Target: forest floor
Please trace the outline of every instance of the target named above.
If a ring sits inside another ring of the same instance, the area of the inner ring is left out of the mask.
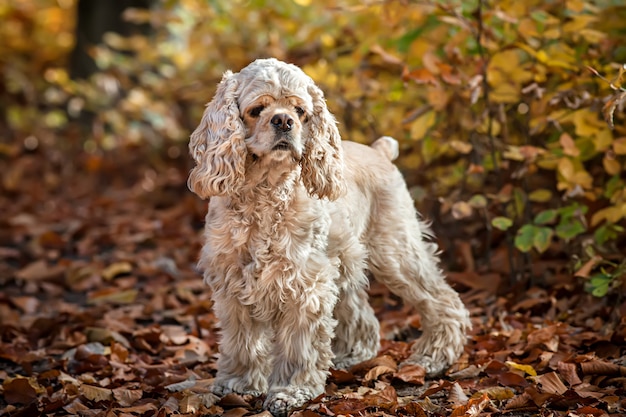
[[[231,394],[219,399],[210,393],[217,351],[216,321],[211,309],[210,295],[195,267],[201,244],[201,231],[206,205],[187,190],[184,157],[174,148],[171,163],[143,157],[137,148],[104,157],[79,155],[70,161],[62,151],[40,148],[33,152],[7,147],[0,154],[2,177],[0,204],[0,416],[121,416],[220,415],[231,417],[262,414],[262,399]],[[547,278],[549,288],[521,285],[502,290],[509,278],[505,268],[478,266],[461,271],[448,271],[449,278],[470,310],[473,325],[463,357],[441,377],[426,379],[422,368],[397,366],[410,352],[410,343],[419,333],[420,317],[376,283],[371,286],[371,301],[381,322],[383,344],[378,356],[347,371],[331,371],[325,394],[294,413],[299,416],[502,416],[626,416],[626,329],[624,300],[598,299],[584,292],[578,279],[566,272],[568,259],[552,259],[533,265],[533,270]],[[463,241],[451,241],[448,246],[463,247]],[[504,258],[498,248],[492,248],[493,256]]]

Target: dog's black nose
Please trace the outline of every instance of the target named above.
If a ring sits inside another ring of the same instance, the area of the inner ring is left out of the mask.
[[[291,130],[295,120],[286,114],[275,114],[271,119],[271,124],[277,129],[285,132]]]

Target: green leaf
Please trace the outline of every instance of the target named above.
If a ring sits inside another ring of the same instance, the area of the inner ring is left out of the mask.
[[[555,221],[558,216],[558,211],[554,209],[549,209],[541,212],[536,215],[534,219],[534,223],[537,224],[542,225],[551,223]]]
[[[526,224],[519,229],[515,238],[514,243],[517,248],[521,251],[525,253],[530,251],[533,247],[535,230],[535,226],[530,224]]]
[[[520,187],[515,187],[513,193],[515,212],[518,218],[523,215],[525,207],[527,202],[526,198],[526,194]]]
[[[509,229],[512,226],[513,222],[511,219],[503,216],[498,216],[494,218],[493,218],[491,222],[492,226],[500,230],[505,231]]]
[[[613,229],[611,224],[605,224],[595,230],[594,235],[594,239],[597,244],[602,245],[611,240],[614,240],[618,235]]]
[[[570,240],[586,231],[586,227],[582,223],[580,220],[575,220],[570,218],[570,219],[567,223],[563,221],[556,227],[556,233],[559,238],[566,240]]]
[[[554,232],[551,228],[545,227],[535,227],[534,231],[533,242],[533,246],[538,252],[542,253],[546,251],[549,247],[552,241],[552,237],[554,236]]]
[[[540,189],[533,191],[528,196],[529,200],[534,202],[543,203],[550,201],[553,195],[551,191],[547,189]]]
[[[613,277],[603,272],[594,275],[590,278],[590,282],[591,290],[592,294],[597,297],[601,297],[605,296],[608,292]]]
[[[468,202],[472,207],[477,209],[482,208],[486,208],[488,203],[487,199],[484,195],[480,194],[475,194]]]

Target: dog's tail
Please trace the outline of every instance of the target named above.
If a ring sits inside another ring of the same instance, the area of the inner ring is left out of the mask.
[[[383,136],[376,140],[371,146],[373,148],[377,150],[391,161],[395,160],[399,155],[399,145],[397,140],[389,136]]]

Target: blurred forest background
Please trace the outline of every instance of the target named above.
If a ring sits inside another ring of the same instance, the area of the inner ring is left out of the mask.
[[[299,65],[322,87],[344,138],[368,144],[383,134],[401,141],[400,166],[421,213],[433,222],[445,271],[471,312],[473,327],[464,356],[440,379],[425,381],[418,368],[397,368],[420,329],[420,316],[376,284],[369,291],[384,341],[379,356],[348,371],[331,372],[326,397],[314,400],[300,416],[352,414],[389,416],[498,415],[621,416],[626,408],[626,259],[626,123],[626,6],[622,0],[362,0],[179,0],[0,0],[0,415],[22,416],[45,415],[117,416],[222,415],[238,417],[259,412],[259,399],[234,396],[218,399],[210,393],[217,349],[216,323],[208,292],[195,268],[207,205],[186,189],[186,177],[191,166],[186,144],[225,69],[239,70],[255,58],[273,56]]]
[[[381,135],[392,135],[401,141],[400,165],[409,182],[419,208],[433,221],[446,249],[460,252],[449,262],[453,269],[465,271],[493,267],[494,250],[507,252],[498,258],[511,283],[533,279],[546,280],[546,270],[533,268],[536,258],[565,260],[562,273],[579,273],[591,291],[601,296],[623,286],[626,203],[626,130],[623,121],[626,7],[616,0],[527,1],[415,1],[317,2],[309,0],[246,1],[86,0],[5,0],[0,3],[0,118],[2,185],[5,192],[18,192],[24,166],[15,160],[32,153],[49,155],[48,163],[57,162],[64,186],[79,172],[98,174],[108,164],[123,164],[123,160],[146,158],[159,176],[166,167],[186,165],[186,141],[225,69],[238,70],[255,58],[273,56],[298,64],[325,89],[330,109],[337,115],[344,139],[368,143]]]

